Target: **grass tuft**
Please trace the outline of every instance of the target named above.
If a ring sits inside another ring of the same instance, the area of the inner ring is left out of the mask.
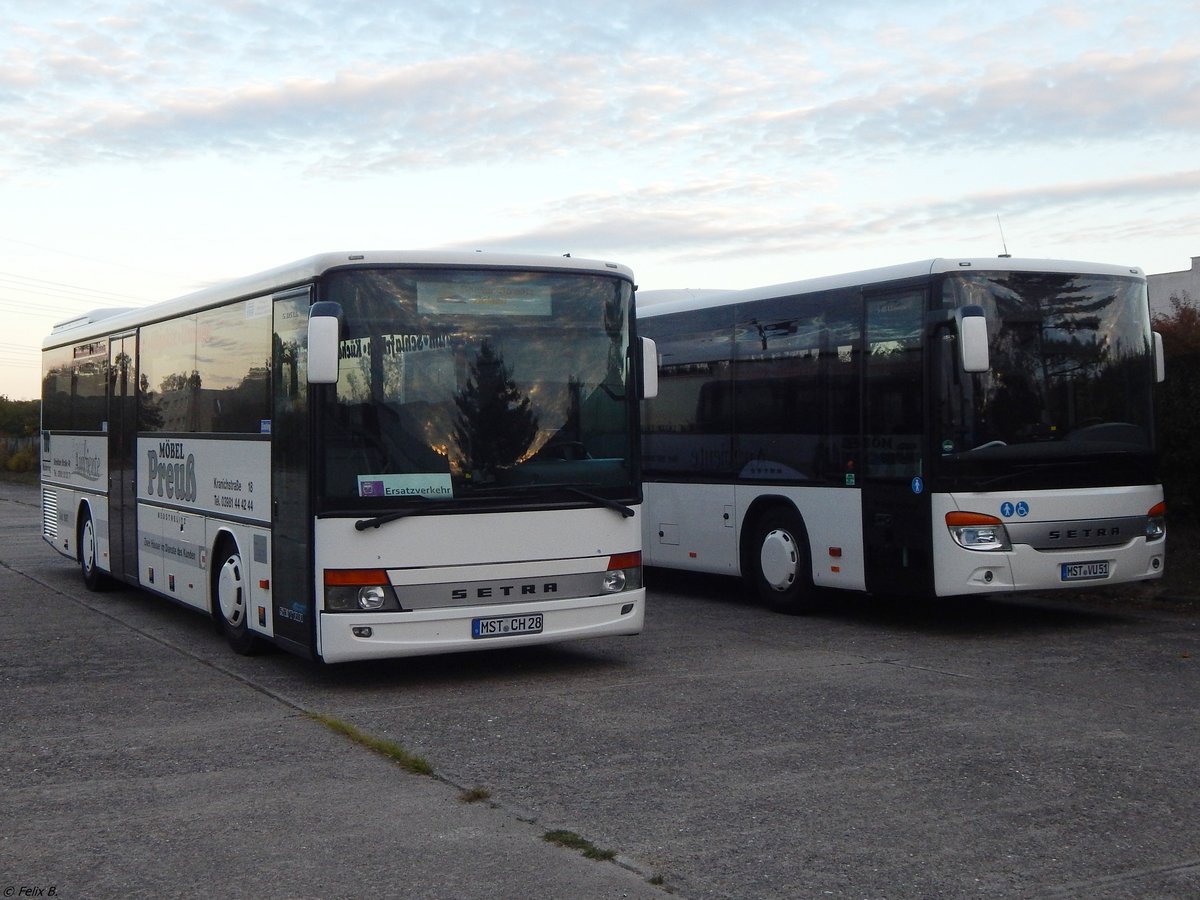
[[[366,748],[392,760],[411,773],[428,776],[434,775],[434,769],[427,760],[406,750],[394,742],[368,735],[352,725],[330,716],[311,712],[309,717]]]
[[[492,797],[491,793],[488,789],[478,786],[463,791],[459,796],[460,801],[466,803],[473,803],[487,801]]]
[[[573,832],[562,830],[547,831],[543,836],[543,840],[563,847],[581,852],[586,858],[603,861],[609,861],[615,858],[617,852],[598,848],[590,841]]]

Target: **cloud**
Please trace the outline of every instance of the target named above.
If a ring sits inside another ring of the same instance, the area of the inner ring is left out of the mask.
[[[1154,175],[1030,186],[1011,190],[990,190],[967,195],[890,198],[858,206],[807,206],[796,214],[769,202],[771,191],[798,187],[763,180],[743,193],[738,182],[717,182],[674,189],[661,185],[628,195],[578,195],[546,207],[541,225],[523,232],[479,236],[466,244],[496,250],[563,252],[629,258],[652,246],[657,254],[679,263],[781,255],[792,257],[826,252],[832,242],[842,247],[870,247],[876,254],[899,236],[909,240],[922,234],[928,243],[944,242],[943,234],[954,233],[972,241],[994,240],[998,212],[1038,230],[1026,235],[1029,244],[1063,243],[1078,236],[1079,211],[1104,209],[1109,215],[1091,218],[1095,235],[1170,233],[1187,222],[1174,218],[1156,222],[1146,208],[1157,201],[1175,201],[1200,198],[1200,169]],[[1127,204],[1135,214],[1112,216],[1113,208]],[[1071,234],[1064,233],[1062,221],[1070,222]]]
[[[858,159],[911,149],[947,153],[1003,143],[1008,148],[1194,137],[1200,130],[1200,49],[1185,40],[1149,55],[1140,47],[1109,42],[1079,55],[1051,47],[1023,18],[975,28],[943,19],[945,35],[921,33],[893,13],[866,32],[846,36],[855,14],[818,18],[806,7],[774,3],[743,15],[715,2],[682,7],[677,3],[619,4],[590,19],[599,3],[566,13],[517,3],[465,17],[453,4],[434,5],[405,21],[388,9],[369,18],[353,5],[288,12],[255,2],[215,6],[206,16],[154,4],[145,11],[164,18],[136,19],[132,11],[91,24],[65,23],[28,35],[0,70],[0,122],[11,136],[10,163],[32,167],[251,153],[294,158],[312,175],[329,177],[589,155],[618,136],[625,151],[698,168],[720,163],[775,171],[837,155]],[[1089,20],[1080,10],[1063,10],[1060,27],[1083,32]],[[1001,38],[1018,27],[1029,35],[1023,44]]]

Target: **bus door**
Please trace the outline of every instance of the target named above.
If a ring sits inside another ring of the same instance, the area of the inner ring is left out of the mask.
[[[932,562],[931,507],[924,481],[924,445],[923,330],[926,290],[921,287],[865,295],[865,380],[863,414],[862,493],[866,588],[874,594],[929,594],[933,591]]]
[[[109,540],[111,573],[136,583],[138,576],[138,561],[135,452],[137,423],[135,352],[137,335],[131,334],[112,337],[109,344],[109,400],[108,431],[109,489]]]
[[[271,434],[272,504],[272,623],[275,639],[288,642],[293,650],[310,657],[315,649],[315,617],[311,557],[312,512],[311,507],[308,383],[307,376],[307,335],[311,289],[307,287],[273,297],[274,330],[272,360],[273,389]]]

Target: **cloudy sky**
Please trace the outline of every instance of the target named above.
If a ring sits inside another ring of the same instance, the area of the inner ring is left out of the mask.
[[[737,4],[712,0],[578,0],[550,3],[185,0],[8,0],[0,17],[0,393],[16,398],[37,396],[39,343],[55,320],[95,307],[145,304],[326,250],[460,248],[597,256],[631,265],[643,289],[748,286],[939,256],[992,256],[1002,251],[1000,227],[1013,255],[1076,258],[1142,266],[1151,273],[1187,269],[1200,250],[1200,4],[1193,0],[970,3],[897,0],[775,0]]]

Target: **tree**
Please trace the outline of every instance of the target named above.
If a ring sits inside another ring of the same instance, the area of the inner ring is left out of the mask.
[[[40,400],[11,400],[5,395],[0,395],[0,435],[15,437],[26,437],[38,434],[40,427]]]
[[[1187,519],[1195,518],[1200,512],[1200,473],[1195,464],[1196,423],[1200,418],[1200,310],[1186,292],[1170,297],[1171,313],[1154,315],[1154,327],[1163,337],[1168,379],[1158,387],[1155,399],[1156,426],[1160,461],[1169,514]]]
[[[455,436],[459,451],[459,464],[465,473],[494,479],[496,471],[513,465],[525,455],[537,435],[538,421],[531,409],[531,399],[520,391],[503,359],[485,338],[471,367],[471,374],[465,386],[454,399],[458,410]]]
[[[1180,294],[1172,294],[1169,300],[1171,310],[1169,314],[1157,313],[1154,317],[1154,327],[1163,337],[1165,351],[1168,357],[1192,354],[1200,354],[1200,307],[1197,307],[1187,291]]]

